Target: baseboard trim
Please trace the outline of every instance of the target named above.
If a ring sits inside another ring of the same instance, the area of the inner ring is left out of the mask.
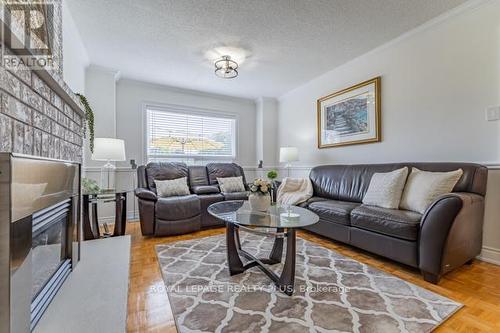
[[[480,254],[477,258],[480,260],[500,266],[500,249],[498,249],[491,247],[487,246],[483,246],[482,250]]]

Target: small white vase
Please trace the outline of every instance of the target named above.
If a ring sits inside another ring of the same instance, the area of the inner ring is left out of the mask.
[[[261,194],[251,193],[249,196],[249,203],[252,211],[260,211],[264,212],[268,210],[271,204],[271,196],[268,194]]]

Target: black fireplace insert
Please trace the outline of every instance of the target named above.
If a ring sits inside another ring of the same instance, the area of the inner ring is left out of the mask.
[[[15,332],[23,333],[32,331],[55,296],[79,260],[81,232],[80,217],[80,164],[5,153],[0,153],[0,229],[0,290],[1,296],[0,333]]]

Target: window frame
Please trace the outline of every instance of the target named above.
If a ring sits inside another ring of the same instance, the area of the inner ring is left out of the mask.
[[[198,160],[218,160],[228,162],[237,161],[239,153],[238,151],[239,131],[239,115],[234,112],[230,112],[212,109],[161,103],[143,102],[142,105],[142,138],[141,142],[142,146],[142,159],[143,165],[148,164],[150,156],[160,158],[164,157],[169,158],[182,158]],[[232,143],[234,155],[232,156],[220,155],[194,155],[174,154],[166,156],[164,155],[148,155],[148,139],[149,135],[148,116],[148,110],[163,112],[183,114],[208,117],[232,119],[234,122],[233,134],[234,138]]]

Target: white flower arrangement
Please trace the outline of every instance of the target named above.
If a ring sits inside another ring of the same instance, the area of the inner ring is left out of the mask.
[[[269,195],[272,186],[270,182],[259,178],[260,179],[255,179],[254,182],[249,184],[249,188],[252,194],[253,193],[264,195]]]

